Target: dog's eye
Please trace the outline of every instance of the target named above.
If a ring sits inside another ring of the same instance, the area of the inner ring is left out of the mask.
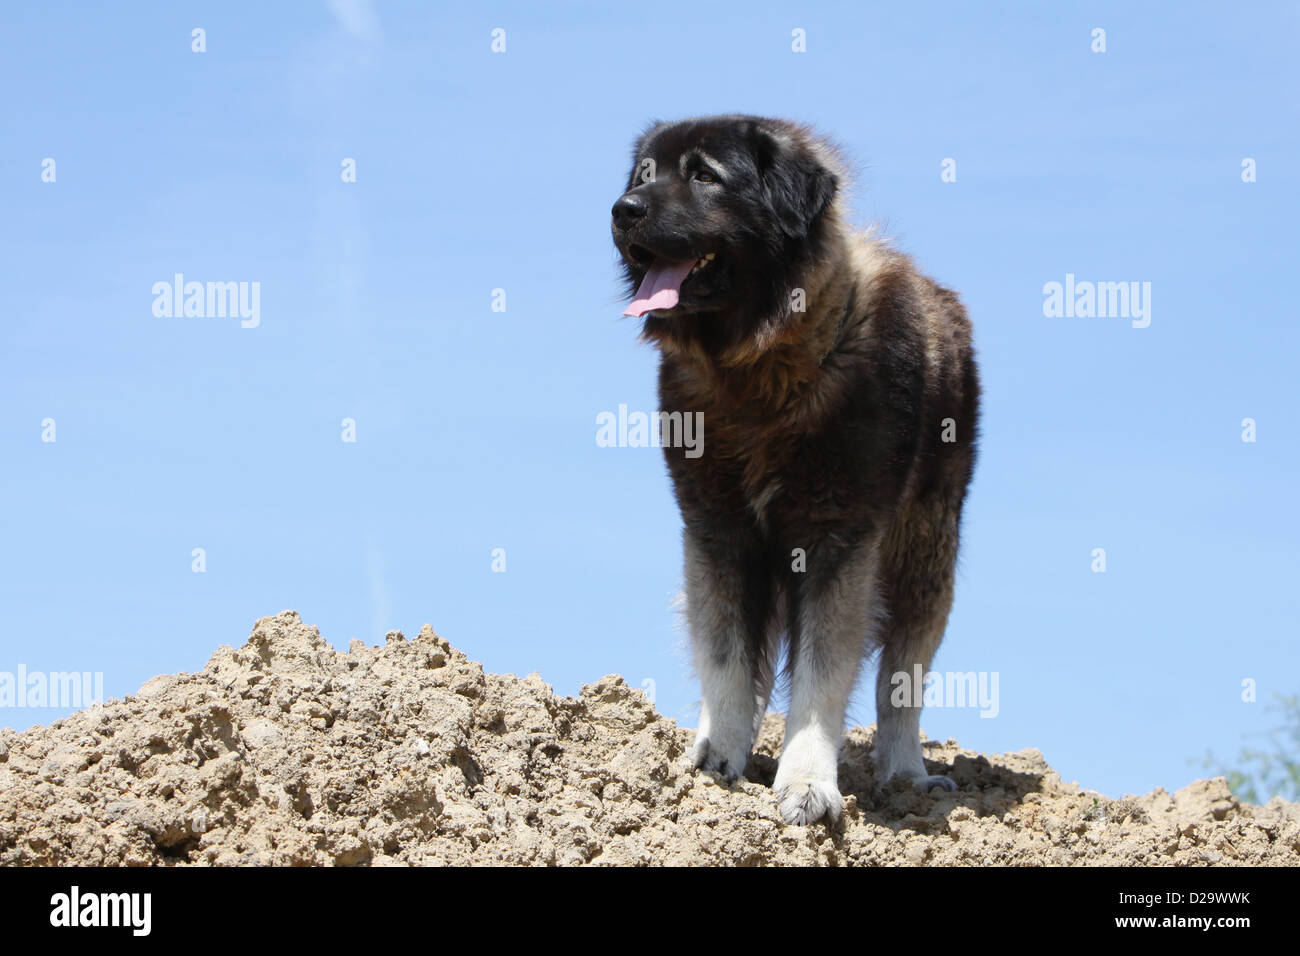
[[[706,169],[697,169],[693,175],[695,181],[703,183],[714,183],[718,182],[717,178],[714,173]]]

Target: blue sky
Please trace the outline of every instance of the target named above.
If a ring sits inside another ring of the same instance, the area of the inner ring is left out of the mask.
[[[985,386],[982,456],[969,500],[956,607],[936,669],[998,672],[1001,711],[927,710],[924,730],[986,752],[1038,747],[1065,778],[1112,795],[1187,784],[1207,748],[1226,758],[1274,721],[1263,702],[1297,687],[1297,318],[1297,7],[1184,4],[745,4],[260,4],[6,5],[0,9],[0,197],[5,321],[0,327],[0,669],[103,671],[108,696],[128,694],[155,673],[200,669],[218,643],[242,643],[255,618],[293,607],[337,645],[427,623],[493,672],[539,672],[563,694],[612,671],[653,684],[661,711],[693,726],[696,694],[672,602],[680,586],[679,521],[658,449],[596,447],[596,415],[619,407],[654,410],[656,357],[625,318],[607,223],[634,136],[650,119],[735,111],[799,118],[835,137],[855,165],[854,219],[877,223],[930,274],[961,292],[973,319]],[[1044,284],[1077,279],[1151,283],[1151,322],[1043,315]],[[261,319],[155,317],[153,285],[179,272],[188,280],[259,283]],[[22,728],[67,711],[0,708],[0,723]],[[1256,680],[1259,703],[1242,703],[1242,680]],[[191,51],[193,28],[206,30],[206,53]],[[492,549],[505,548],[506,573],[492,572]],[[806,53],[791,52],[793,29],[806,30]],[[1242,442],[1242,419],[1256,420],[1257,441]],[[1106,572],[1093,573],[1093,548],[1106,549]],[[1106,29],[1106,52],[1092,52],[1095,27]],[[495,27],[505,29],[505,53],[490,50]],[[867,693],[852,716],[874,720]]]

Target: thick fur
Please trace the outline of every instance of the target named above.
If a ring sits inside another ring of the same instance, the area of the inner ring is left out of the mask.
[[[953,788],[950,779],[927,774],[919,744],[919,708],[890,706],[891,675],[927,669],[944,633],[952,599],[962,507],[975,459],[979,387],[968,318],[956,295],[917,272],[909,259],[870,235],[850,230],[842,206],[845,171],[834,149],[802,126],[757,117],[726,116],[655,125],[639,139],[626,192],[615,207],[614,237],[632,290],[654,256],[678,261],[715,254],[711,264],[683,284],[678,307],[644,316],[643,336],[661,349],[660,400],[664,412],[704,412],[704,450],[698,458],[664,448],[684,526],[687,615],[703,700],[694,764],[732,779],[743,773],[770,696],[781,641],[787,641],[791,700],[775,789],[784,818],[793,824],[838,817],[837,760],[847,705],[864,659],[878,651],[876,759],[880,783],[899,775],[919,786]]]

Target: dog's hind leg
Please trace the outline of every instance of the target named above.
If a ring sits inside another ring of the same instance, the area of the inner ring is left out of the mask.
[[[924,676],[943,638],[953,599],[960,505],[946,502],[938,492],[913,504],[897,520],[887,540],[882,566],[882,582],[888,606],[888,617],[882,632],[882,646],[876,685],[877,729],[874,747],[878,787],[899,775],[922,789],[956,790],[956,785],[948,776],[930,775],[925,768],[920,741],[920,721],[924,684],[916,686],[917,672]]]

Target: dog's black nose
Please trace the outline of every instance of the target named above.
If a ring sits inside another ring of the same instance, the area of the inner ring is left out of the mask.
[[[646,215],[648,209],[643,199],[632,194],[626,194],[617,201],[612,208],[612,216],[615,224],[618,228],[626,230],[638,220]]]

